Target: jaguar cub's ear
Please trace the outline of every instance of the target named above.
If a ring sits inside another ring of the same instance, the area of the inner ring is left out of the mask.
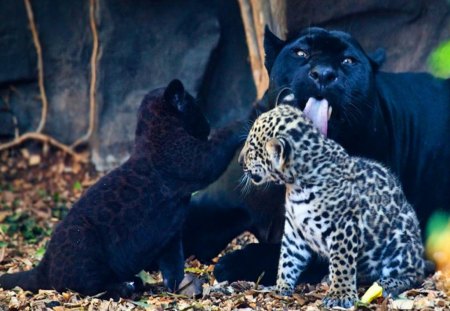
[[[276,58],[284,46],[286,42],[278,38],[275,34],[271,32],[268,26],[266,24],[265,28],[264,39],[265,61],[265,66],[269,74],[270,74],[272,68]]]
[[[267,142],[265,146],[267,152],[274,168],[279,170],[283,168],[287,162],[290,156],[291,150],[290,144],[285,138],[281,137],[274,137]]]
[[[164,93],[164,98],[166,103],[171,105],[179,111],[182,112],[185,110],[185,106],[186,102],[184,99],[185,99],[185,89],[181,81],[177,79],[173,79],[169,84],[166,89]]]

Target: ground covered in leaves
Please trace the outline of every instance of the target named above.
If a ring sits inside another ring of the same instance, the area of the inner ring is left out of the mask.
[[[0,274],[30,269],[37,264],[42,257],[53,228],[64,216],[81,194],[100,177],[91,165],[78,163],[58,152],[46,152],[44,156],[38,148],[34,153],[24,148],[0,153]],[[193,258],[189,258],[186,263],[187,276],[181,290],[176,294],[167,293],[161,285],[161,276],[157,273],[142,273],[141,277],[149,284],[150,290],[142,296],[116,302],[103,300],[96,297],[80,297],[77,293],[71,292],[58,293],[54,291],[41,291],[36,295],[18,288],[8,291],[0,289],[0,310],[143,310],[321,310],[321,301],[328,287],[325,283],[316,285],[307,284],[298,286],[293,297],[282,297],[277,295],[270,289],[251,282],[217,283],[212,273],[214,266],[202,264]],[[438,272],[423,283],[421,288],[413,289],[396,299],[386,298],[378,298],[369,305],[361,305],[356,308],[363,310],[450,310],[450,275]],[[232,242],[226,251],[231,251],[255,240],[253,236],[247,233]]]

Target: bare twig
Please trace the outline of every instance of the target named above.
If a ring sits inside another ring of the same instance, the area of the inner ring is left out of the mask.
[[[98,41],[98,34],[95,17],[97,4],[96,1],[98,0],[89,0],[89,7],[90,25],[92,33],[93,39],[93,47],[90,64],[91,64],[91,77],[89,95],[90,110],[89,119],[89,125],[87,133],[83,136],[74,142],[71,146],[73,149],[89,140],[93,133],[95,128],[95,121],[96,99],[96,75],[97,71],[98,51],[99,44]]]
[[[263,271],[259,276],[255,284],[254,289],[257,290],[258,290],[259,286],[260,283],[265,274],[265,271]]]
[[[40,95],[42,103],[41,118],[38,126],[36,130],[37,133],[41,133],[44,128],[46,121],[48,106],[48,102],[45,90],[44,83],[44,73],[43,64],[42,49],[40,43],[39,38],[34,19],[33,11],[29,0],[24,0],[25,5],[29,22],[31,33],[32,31],[33,42],[36,50],[37,56],[38,78],[38,82],[40,91]]]

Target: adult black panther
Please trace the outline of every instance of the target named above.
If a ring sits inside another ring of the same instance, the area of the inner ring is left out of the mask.
[[[323,99],[327,101],[315,101],[307,110],[308,114],[323,132],[341,144],[353,155],[371,158],[384,163],[400,178],[406,195],[415,208],[423,228],[432,212],[439,209],[450,210],[450,80],[437,79],[426,73],[386,73],[378,70],[383,58],[380,52],[373,57],[368,56],[356,40],[346,33],[339,31],[329,31],[319,28],[308,28],[297,37],[287,41],[280,40],[266,28],[265,37],[266,67],[270,75],[270,86],[265,98],[266,109],[272,107],[279,92],[287,87],[295,96],[294,103],[303,109],[309,98]],[[275,244],[266,244],[259,234],[260,243],[224,257],[216,267],[215,275],[219,280],[256,279],[262,271],[266,271],[265,283],[273,283],[279,246]],[[280,232],[284,221],[281,200],[265,200],[258,208],[262,209],[266,218],[272,216],[271,227],[267,227],[266,219],[251,222],[255,232],[273,231]],[[246,208],[252,207],[254,196],[245,202]],[[250,208],[250,215],[258,215],[258,211]],[[329,107],[332,107],[331,117],[328,121]],[[266,197],[271,197],[272,189]]]

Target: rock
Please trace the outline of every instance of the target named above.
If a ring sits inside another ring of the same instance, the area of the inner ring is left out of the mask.
[[[147,1],[136,1],[131,6],[121,1],[103,1],[100,5],[101,9],[100,40],[102,44],[102,56],[99,62],[99,71],[106,73],[99,76],[98,87],[98,113],[99,125],[97,134],[93,141],[94,151],[93,160],[99,170],[112,168],[126,159],[133,145],[137,108],[147,91],[163,86],[175,78],[182,80],[188,91],[194,95],[198,94],[212,51],[216,48],[220,35],[219,23],[212,11],[212,7],[207,5],[205,1],[189,2],[178,0],[168,5],[163,2],[153,2],[151,7]]]
[[[360,1],[356,0],[341,1],[337,2],[332,0],[321,1],[319,6],[315,0],[286,0],[286,20],[288,32],[288,36],[294,36],[304,27],[313,25],[350,32],[362,45],[368,51],[374,51],[380,47],[387,49],[387,59],[385,64],[382,68],[387,71],[427,71],[427,59],[431,51],[436,48],[439,43],[450,38],[450,7],[447,0],[434,0],[430,1],[412,0],[379,1],[375,0]]]
[[[109,169],[126,160],[132,147],[136,120],[136,111],[144,95],[152,89],[166,85],[173,78],[181,79],[190,93],[199,98],[199,102],[213,127],[221,126],[242,116],[244,112],[248,111],[255,96],[255,92],[249,64],[247,58],[248,53],[237,1],[195,1],[189,2],[178,0],[169,6],[162,2],[155,2],[149,11],[147,2],[135,3],[134,8],[129,7],[125,19],[121,1],[111,5],[108,0],[109,14],[101,20],[105,30],[101,31],[100,38],[104,37],[103,55],[99,65],[101,71],[111,73],[103,76],[99,82],[100,94],[104,94],[99,99],[99,130],[93,142],[93,160],[97,168],[101,170]],[[132,28],[135,37],[131,40],[129,35]],[[108,25],[115,25],[110,30]],[[132,40],[131,44],[123,43]]]
[[[15,126],[12,112],[8,109],[8,110],[4,109],[0,109],[0,141],[6,141],[10,140],[14,138],[15,130]]]

